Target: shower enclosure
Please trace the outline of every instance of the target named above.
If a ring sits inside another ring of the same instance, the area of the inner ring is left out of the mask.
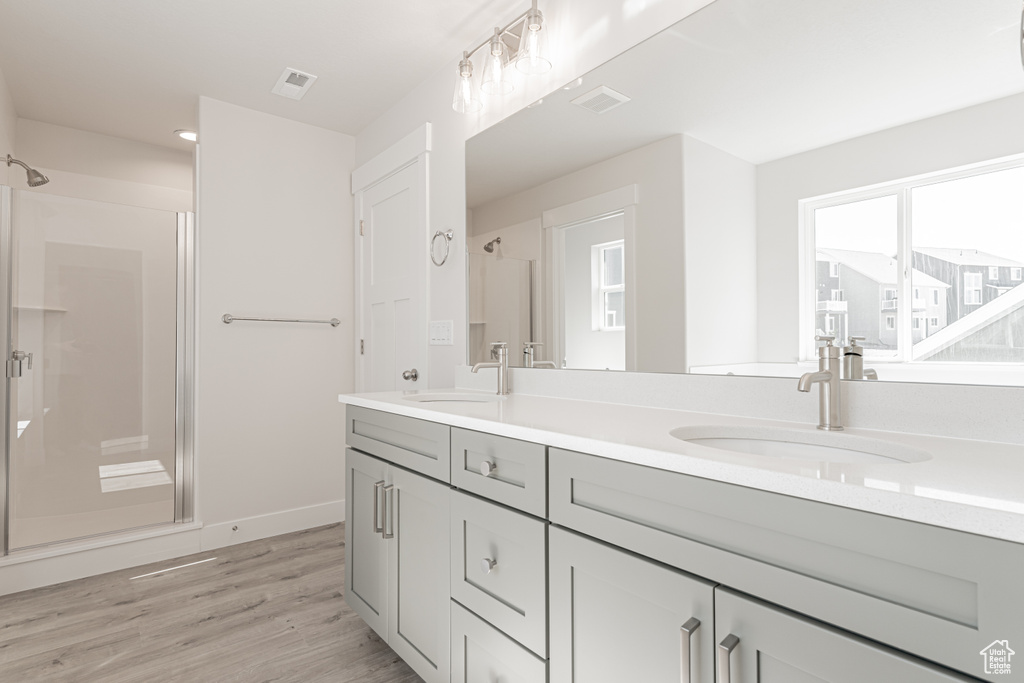
[[[190,376],[191,372],[192,214],[104,203],[0,187],[0,336],[6,349],[6,390],[0,393],[6,424],[0,487],[0,520],[4,529],[0,554],[143,527],[191,520]]]

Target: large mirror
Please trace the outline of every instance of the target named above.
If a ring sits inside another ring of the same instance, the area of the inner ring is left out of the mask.
[[[1024,385],[1024,70],[1021,63],[1021,0],[717,0],[695,14],[469,140],[466,147],[469,268],[469,362],[487,360],[489,341],[507,341],[515,366],[543,360],[550,367],[797,377],[816,364],[816,336],[833,336],[837,345],[854,347],[879,380]]]

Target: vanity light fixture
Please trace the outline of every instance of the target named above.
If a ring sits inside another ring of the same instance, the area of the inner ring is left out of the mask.
[[[197,132],[195,131],[183,129],[174,130],[174,134],[183,139],[192,142],[197,142]]]
[[[459,113],[472,113],[480,110],[483,105],[474,83],[472,56],[484,46],[488,48],[479,90],[489,95],[502,95],[511,93],[514,89],[509,66],[515,64],[517,70],[526,74],[539,74],[550,70],[552,65],[547,56],[547,37],[543,27],[543,15],[537,7],[537,0],[532,0],[531,8],[503,28],[496,27],[492,36],[471,50],[464,52],[458,66],[455,90],[453,98],[453,109]]]

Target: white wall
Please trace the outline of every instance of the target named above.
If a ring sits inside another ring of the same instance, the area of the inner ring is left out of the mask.
[[[336,395],[353,390],[353,294],[352,199],[348,189],[353,165],[352,137],[201,97],[199,105],[199,134],[197,254],[198,281],[197,342],[197,514],[204,523],[203,546],[213,547],[341,520],[344,512],[344,416]],[[342,326],[236,322],[226,326],[219,318],[224,315],[342,319]]]
[[[1024,113],[1024,94],[1010,97],[883,131],[760,165],[757,169],[757,260],[760,265],[757,281],[758,301],[758,360],[764,362],[797,361],[799,348],[798,200],[919,175],[1024,152],[1024,129],[1019,124]]]
[[[684,136],[683,166],[684,194],[686,305],[686,358],[689,367],[722,363],[751,362],[756,360],[757,344],[756,177],[756,166],[690,136]]]
[[[5,161],[0,167],[0,184],[9,185],[8,177],[12,171],[6,164],[6,155],[10,154],[17,158],[14,145],[17,119],[16,111],[2,70],[0,70],[0,155]]]
[[[444,268],[430,268],[430,319],[455,321],[454,345],[429,347],[430,387],[454,386],[454,368],[466,360],[466,293],[465,260],[466,220],[464,143],[470,136],[497,122],[558,87],[582,75],[611,58],[710,3],[712,0],[663,0],[659,2],[608,0],[554,0],[544,5],[545,24],[552,32],[549,43],[552,49],[554,67],[548,74],[525,80],[524,89],[504,98],[493,98],[480,113],[466,116],[454,113],[451,104],[454,76],[460,55],[453,55],[450,64],[434,74],[356,136],[356,164],[362,165],[428,120],[432,124],[432,149],[430,159],[429,232],[451,228],[455,231],[453,254]],[[504,16],[495,17],[495,25],[501,25],[525,9],[525,3],[518,4]]]
[[[21,118],[17,122],[16,145],[20,159],[50,177],[50,182],[30,191],[105,202],[174,211],[193,211],[193,160],[192,153]],[[21,169],[11,169],[10,184],[17,189],[28,189],[25,174]]]

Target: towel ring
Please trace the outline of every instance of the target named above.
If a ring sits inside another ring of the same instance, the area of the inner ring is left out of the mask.
[[[445,263],[449,254],[449,245],[453,237],[453,229],[443,232],[439,230],[435,232],[430,245],[430,256],[433,263],[439,267]],[[435,247],[435,242],[440,237],[444,238],[443,244],[444,248],[443,255],[438,258],[436,255],[438,250]]]

